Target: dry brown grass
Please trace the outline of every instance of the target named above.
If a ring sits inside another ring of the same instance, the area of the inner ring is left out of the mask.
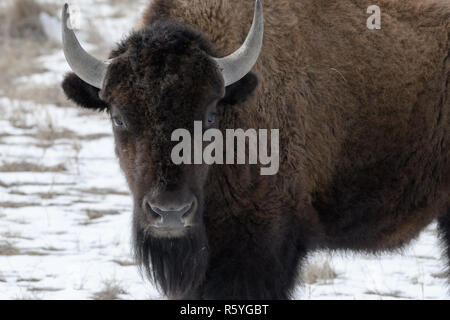
[[[6,201],[4,202],[0,202],[0,208],[13,209],[23,208],[27,207],[40,206],[40,204],[39,203],[21,202],[16,202]]]
[[[7,94],[9,98],[19,100],[25,100],[32,101],[36,103],[45,105],[50,104],[60,107],[73,106],[72,102],[67,99],[62,89],[59,85],[44,87],[39,87],[23,85],[16,85],[12,86],[7,86]],[[30,69],[25,71],[25,73],[35,73],[45,70],[34,69]]]
[[[43,11],[52,16],[55,9],[47,5],[43,6],[34,0],[14,0],[9,6],[0,7],[0,52],[2,53],[0,61],[0,70],[2,70],[0,77],[0,86],[10,85],[11,78],[43,71],[33,63],[31,63],[33,58],[44,53],[48,52],[50,48],[54,48],[56,45],[48,40],[40,20],[40,15]]]
[[[48,192],[44,193],[37,193],[35,194],[43,199],[48,200],[56,198],[62,196],[66,195],[65,194],[56,192]]]
[[[47,254],[46,253],[38,252],[38,251],[22,249],[17,247],[12,243],[7,241],[1,241],[0,244],[0,256],[47,256]]]
[[[120,299],[120,295],[127,294],[127,293],[116,280],[108,280],[103,283],[103,289],[98,292],[94,294],[93,298],[96,300],[118,300]]]
[[[34,136],[35,139],[46,141],[53,142],[57,140],[72,140],[76,138],[77,136],[75,132],[71,130],[64,128],[55,128],[51,121],[47,121],[47,124],[44,126],[40,126],[38,131]]]
[[[20,250],[11,243],[6,241],[2,241],[4,242],[0,242],[0,256],[9,256],[18,255],[20,254]]]
[[[79,139],[85,141],[90,141],[97,140],[105,138],[109,138],[112,137],[112,134],[108,134],[98,133],[96,134],[89,134],[81,136],[78,136]]]
[[[50,191],[48,192],[28,193],[18,190],[11,190],[9,193],[9,194],[22,196],[28,196],[26,197],[33,196],[37,196],[41,198],[46,200],[53,199],[60,196],[64,196],[66,194],[55,192]]]
[[[56,127],[51,119],[49,117],[46,121],[42,122],[37,126],[34,121],[29,121],[30,119],[26,117],[27,111],[21,109],[20,104],[17,109],[18,111],[8,118],[9,123],[16,128],[28,130],[33,129],[37,129],[32,133],[26,133],[15,136],[28,137],[37,140],[36,142],[29,142],[28,145],[47,149],[57,144],[71,144],[78,154],[81,149],[80,141],[92,141],[107,138],[111,138],[112,134],[100,133],[96,133],[83,135],[79,135],[75,132],[69,129],[61,127]],[[7,144],[6,138],[12,137],[14,135],[4,134],[0,136],[0,143]]]
[[[11,99],[32,101],[41,104],[50,104],[62,107],[75,106],[65,96],[59,84],[40,87],[17,84],[13,81],[18,78],[48,71],[34,61],[37,57],[48,54],[61,49],[61,44],[48,38],[42,25],[40,16],[43,12],[53,17],[60,16],[61,4],[42,4],[34,0],[14,0],[7,4],[0,7],[0,50],[1,54],[0,63],[0,91]],[[87,27],[84,31],[88,33],[88,42],[99,44],[95,54],[101,52],[101,56],[106,56],[109,49],[103,46],[104,39],[97,33],[96,29]]]
[[[29,287],[26,289],[30,292],[56,292],[64,290],[63,288],[44,287],[43,287]]]
[[[34,283],[42,281],[40,280],[42,279],[32,278],[19,278],[15,281],[18,282],[29,282]]]
[[[300,278],[301,282],[311,285],[316,283],[323,282],[327,283],[337,278],[339,276],[336,272],[332,267],[328,261],[323,262],[313,262],[303,268],[302,273]]]
[[[88,188],[90,189],[75,188],[74,191],[77,191],[83,193],[95,195],[120,195],[127,196],[131,194],[128,192],[118,191],[113,189],[105,188]]]
[[[22,191],[18,190],[11,190],[9,193],[9,194],[14,195],[27,196],[28,194]]]
[[[26,162],[5,162],[0,167],[0,172],[35,172],[39,173],[46,172],[50,172],[54,173],[67,171],[66,165],[62,163],[54,166],[48,166],[37,164]]]
[[[48,39],[46,35],[40,19],[40,14],[44,12],[52,16],[59,15],[60,5],[40,4],[34,0],[13,0],[10,5],[4,6],[0,6],[0,48],[1,55],[0,62],[0,91],[11,99],[32,101],[41,104],[52,104],[58,106],[73,106],[73,104],[67,100],[62,90],[59,85],[36,88],[36,86],[29,86],[25,84],[17,84],[13,81],[18,78],[44,72],[48,70],[33,61],[39,56],[51,53],[54,50],[60,48],[61,45]],[[23,121],[20,116],[21,112],[18,110],[15,118],[10,119],[12,124],[17,128],[30,129],[30,125]]]
[[[445,271],[441,271],[443,272],[435,273],[431,274],[432,277],[438,279],[450,279],[450,275],[449,272]]]
[[[403,299],[408,298],[403,295],[402,295],[401,291],[390,291],[382,292],[370,290],[369,290],[365,292],[365,294],[377,296],[381,299],[384,297],[389,298]]]
[[[76,143],[78,140],[83,141],[89,141],[98,140],[103,138],[107,138],[111,137],[111,134],[107,134],[99,133],[95,134],[79,135],[75,132],[66,128],[56,128],[53,124],[51,120],[47,120],[45,125],[40,125],[36,133],[32,134],[25,134],[23,135],[34,138],[40,141],[40,145],[49,147],[55,144],[59,140],[74,140]],[[82,147],[74,145],[74,148],[80,148]]]
[[[7,138],[13,136],[12,134],[6,133],[2,132],[4,133],[0,133],[0,142],[5,138]]]
[[[33,240],[33,238],[23,236],[21,233],[17,232],[4,232],[0,234],[3,238],[10,239],[30,240]]]
[[[87,210],[86,213],[89,219],[92,220],[100,219],[101,218],[108,215],[119,215],[120,213],[119,211],[113,210]]]
[[[123,267],[136,266],[136,264],[135,262],[130,260],[125,260],[116,259],[112,260],[112,262],[118,265]]]
[[[23,39],[30,39],[39,42],[46,41],[48,40],[40,20],[40,14],[45,11],[48,15],[53,13],[49,9],[49,7],[45,7],[34,0],[16,0],[0,12],[0,16],[4,22],[2,25],[2,33],[1,31],[2,38]]]
[[[9,121],[12,126],[16,128],[23,129],[31,129],[34,127],[29,123],[28,118],[29,110],[26,108],[24,104],[20,103],[15,107],[14,111],[8,118]]]
[[[12,43],[6,44],[0,42],[0,51],[2,52],[2,56],[0,60],[0,70],[3,70],[0,74],[0,88],[8,94],[11,92],[11,96],[17,96],[19,95],[14,93],[17,89],[13,82],[12,79],[23,76],[45,71],[45,70],[33,63],[33,59],[42,54],[48,52],[48,48],[40,47],[35,44],[34,42],[24,41],[20,43]]]
[[[54,182],[50,183],[40,182],[21,182],[7,183],[0,181],[0,187],[7,188],[13,188],[27,186],[73,186],[77,184],[75,183],[58,183]]]

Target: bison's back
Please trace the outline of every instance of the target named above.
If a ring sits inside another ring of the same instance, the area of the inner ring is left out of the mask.
[[[343,77],[330,87],[331,78],[323,77],[319,101],[323,107],[317,111],[332,114],[323,118],[332,131],[340,131],[339,142],[333,140],[334,134],[327,134],[326,128],[319,134],[325,138],[319,142],[332,141],[341,147],[332,154],[332,178],[317,185],[313,204],[318,211],[328,236],[329,244],[339,247],[351,247],[356,245],[358,249],[381,249],[395,247],[409,240],[438,215],[443,213],[449,202],[450,149],[449,50],[449,4],[439,10],[433,6],[416,9],[408,5],[419,1],[404,2],[386,1],[386,6],[382,7],[382,30],[368,30],[362,22],[362,15],[360,24],[348,14],[353,23],[345,22],[347,14],[336,15],[335,19],[321,36],[323,44],[316,44],[316,50],[326,45],[326,36],[340,41],[328,40],[328,47],[331,53],[324,51],[321,55],[323,64],[327,63]],[[320,102],[321,93],[327,91],[327,85],[329,90]]]
[[[450,89],[449,30],[450,4],[445,2],[397,1],[386,1],[380,4],[382,12],[382,25],[380,30],[368,30],[366,23],[368,17],[366,1],[283,1],[281,7],[269,2],[266,11],[266,34],[263,54],[255,69],[261,81],[253,104],[235,112],[239,114],[240,123],[229,123],[233,126],[281,128],[281,155],[280,184],[290,185],[295,178],[302,192],[309,195],[327,237],[327,244],[339,247],[374,250],[397,247],[414,237],[448,206],[450,171]],[[258,116],[249,117],[249,106],[257,111]],[[302,195],[298,199],[310,199]]]

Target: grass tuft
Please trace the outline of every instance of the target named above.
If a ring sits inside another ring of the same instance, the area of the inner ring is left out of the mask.
[[[301,280],[302,282],[310,285],[324,282],[327,283],[337,278],[338,276],[337,272],[334,270],[328,261],[323,262],[314,262],[304,267],[301,276]]]
[[[39,173],[46,172],[51,172],[55,173],[68,171],[65,164],[60,164],[53,166],[48,166],[30,163],[28,162],[7,162],[0,166],[0,172],[35,172]]]
[[[99,219],[105,216],[112,215],[119,215],[120,213],[119,211],[115,210],[87,210],[86,212],[88,217],[90,220],[94,220]]]
[[[3,40],[8,39],[26,39],[38,42],[48,41],[48,39],[43,26],[41,22],[40,15],[44,12],[50,15],[52,14],[48,7],[44,7],[35,0],[14,0],[11,4],[0,11],[0,17],[3,22],[0,35]]]
[[[13,244],[10,242],[6,241],[2,241],[1,243],[0,241],[0,256],[47,256],[47,254],[35,251],[29,250],[23,250],[17,247]]]
[[[94,294],[93,298],[96,300],[119,300],[121,295],[127,294],[127,293],[116,280],[114,280],[104,281],[102,290]]]

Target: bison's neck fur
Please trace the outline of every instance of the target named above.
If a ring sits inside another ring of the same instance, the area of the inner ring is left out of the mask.
[[[198,229],[181,238],[175,239],[171,239],[157,238],[150,236],[136,224],[134,226],[134,244],[136,261],[140,264],[148,278],[154,282],[166,296],[175,299],[179,299],[187,296],[192,297],[197,288],[203,281],[208,262],[208,252],[207,241],[204,229]]]

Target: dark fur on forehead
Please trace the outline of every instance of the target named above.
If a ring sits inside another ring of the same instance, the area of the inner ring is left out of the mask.
[[[222,79],[217,69],[209,57],[216,57],[217,53],[212,44],[201,32],[172,20],[161,19],[154,22],[141,30],[133,33],[125,40],[111,53],[110,58],[117,58],[120,62],[111,68],[108,84],[110,88],[128,89],[132,86],[135,94],[149,92],[150,83],[155,90],[159,85],[159,93],[168,97],[180,97],[180,91],[183,91],[191,97],[201,96],[209,90],[221,91],[223,87]],[[256,75],[250,72],[246,77],[226,89],[225,95],[220,105],[233,105],[244,102],[254,91],[258,83],[258,79]],[[127,75],[128,88],[118,85],[124,81],[123,73]],[[158,99],[155,94],[152,99]]]
[[[155,53],[160,50],[165,50],[166,54],[175,54],[180,55],[185,54],[194,46],[211,56],[215,56],[216,53],[211,43],[202,33],[176,21],[167,19],[160,19],[140,30],[133,33],[119,45],[118,49],[114,50],[111,54],[111,58],[116,57],[127,52],[131,53],[130,50],[148,50],[148,53]],[[159,57],[155,55],[155,61]]]
[[[120,44],[118,48],[111,53],[110,58],[123,56],[127,63],[128,71],[134,73],[136,80],[153,81],[159,81],[163,82],[170,75],[180,74],[180,71],[190,71],[182,68],[191,65],[191,70],[207,72],[202,76],[207,76],[209,81],[219,80],[218,74],[211,74],[212,68],[200,70],[205,66],[208,67],[212,66],[208,56],[216,56],[212,45],[201,33],[186,26],[171,20],[162,19],[157,21],[143,29],[133,33],[125,40]],[[198,78],[192,79],[191,74],[186,74],[185,81],[199,80]],[[119,81],[122,79],[115,79]]]
[[[169,19],[160,19],[143,29],[132,33],[128,38],[118,45],[117,49],[111,52],[110,58],[115,58],[109,69],[106,88],[99,93],[99,90],[82,81],[79,77],[72,73],[65,78],[63,88],[68,97],[82,107],[98,110],[110,110],[111,101],[117,106],[125,107],[132,117],[139,114],[139,119],[150,105],[164,107],[166,112],[190,112],[186,105],[201,107],[202,99],[207,100],[214,96],[222,96],[223,86],[222,77],[210,57],[217,56],[216,51],[210,42],[201,32]],[[225,95],[218,105],[225,106],[232,106],[246,101],[254,91],[258,83],[258,79],[256,75],[250,72],[245,78],[226,88]],[[181,100],[185,103],[174,111]],[[170,115],[163,115],[163,121]],[[137,129],[138,124],[134,124],[133,129]],[[154,115],[147,114],[154,119]],[[166,101],[161,101],[162,96]]]
[[[168,20],[159,20],[143,29],[133,33],[119,45],[118,49],[112,52],[111,57],[118,57],[110,68],[106,86],[101,96],[112,104],[124,109],[132,116],[139,112],[139,118],[146,121],[145,125],[149,125],[148,121],[167,124],[167,119],[174,120],[169,122],[180,127],[192,127],[193,116],[201,120],[201,116],[196,114],[210,98],[220,98],[223,92],[223,79],[210,57],[213,53],[212,47],[208,40],[200,33],[184,25]],[[189,123],[181,123],[177,121],[185,118],[181,114],[189,115]],[[133,123],[133,127],[138,127],[139,123]]]

